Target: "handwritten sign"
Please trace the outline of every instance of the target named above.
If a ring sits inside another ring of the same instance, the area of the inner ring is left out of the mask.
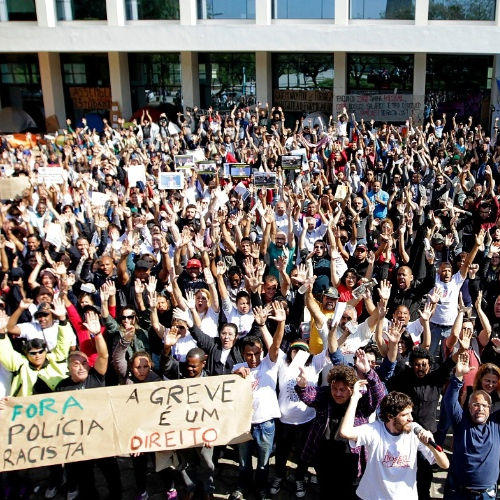
[[[355,113],[358,122],[362,117],[364,120],[387,121],[405,121],[411,116],[415,123],[419,123],[423,122],[424,103],[424,96],[419,96],[411,94],[385,94],[367,95],[354,94],[335,96],[335,113],[340,114],[345,106],[349,113]]]
[[[64,184],[65,180],[64,168],[60,167],[38,167],[38,177],[39,181],[47,185],[60,184]]]
[[[280,106],[285,111],[301,111],[310,112],[321,111],[331,115],[333,107],[333,91],[329,90],[283,90],[275,89],[273,95],[273,105],[276,107]]]
[[[88,87],[70,87],[69,90],[70,96],[73,102],[74,107],[78,109],[110,109],[112,104],[111,89],[108,87],[99,88],[99,87],[94,88]]]
[[[0,178],[0,200],[10,200],[23,195],[24,190],[30,187],[30,182],[28,176],[19,176],[21,177],[9,178]]]
[[[2,412],[0,430],[1,454],[0,471],[12,470],[86,460],[129,453],[149,452],[212,445],[234,444],[249,440],[252,410],[252,393],[249,381],[233,375],[148,383],[70,392],[64,392],[20,398],[9,398],[6,410]]]

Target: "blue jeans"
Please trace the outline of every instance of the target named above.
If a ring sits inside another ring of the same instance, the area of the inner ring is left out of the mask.
[[[441,344],[444,339],[450,336],[452,326],[440,325],[430,322],[431,338],[431,344],[429,350],[435,361],[439,361],[442,357],[442,353]]]
[[[266,490],[268,486],[269,460],[272,450],[275,431],[275,424],[274,420],[269,420],[258,424],[252,424],[251,429],[253,440],[242,443],[238,445],[239,457],[239,487],[243,489],[249,489],[252,485],[253,468],[252,467],[252,453],[255,446],[257,457],[257,469],[255,479],[255,485],[258,492]]]

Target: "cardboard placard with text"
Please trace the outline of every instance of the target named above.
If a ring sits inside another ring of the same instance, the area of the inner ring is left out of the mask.
[[[0,471],[5,471],[80,461],[129,453],[152,452],[202,446],[207,443],[213,446],[239,443],[251,439],[252,393],[251,382],[236,375],[219,376],[158,382],[47,394],[21,398],[10,398],[1,416],[0,439],[2,445]]]

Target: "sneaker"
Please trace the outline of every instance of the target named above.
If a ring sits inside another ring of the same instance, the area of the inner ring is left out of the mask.
[[[74,500],[79,497],[78,496],[79,494],[78,489],[77,489],[73,491],[68,491],[67,493],[66,500]]]
[[[135,497],[135,500],[146,500],[150,497],[149,496],[147,492],[147,491],[141,494],[137,494]]]
[[[296,492],[295,494],[297,498],[302,498],[304,497],[306,493],[304,485],[304,481],[296,481]]]
[[[172,489],[168,491],[167,491],[166,495],[166,499],[169,500],[175,500],[178,498],[177,491],[176,489]]]
[[[232,492],[230,496],[230,500],[242,500],[244,496],[244,492],[240,489],[238,488]]]
[[[276,478],[273,482],[271,487],[270,489],[270,493],[273,495],[277,494],[280,490],[283,482],[283,479],[281,478]]]
[[[52,485],[50,485],[45,491],[44,497],[47,499],[51,499],[55,497],[58,491],[58,486]]]

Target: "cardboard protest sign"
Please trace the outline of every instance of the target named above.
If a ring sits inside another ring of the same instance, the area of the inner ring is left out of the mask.
[[[238,443],[251,439],[250,434],[252,407],[252,394],[250,381],[234,375],[207,377],[56,393],[20,398],[10,398],[5,411],[1,415],[0,437],[1,449],[0,471],[14,470],[86,460],[135,452],[147,452],[195,447],[208,443],[213,446]]]
[[[60,184],[64,184],[65,180],[64,168],[60,167],[38,167],[38,176],[39,182],[43,183],[47,185]]]
[[[0,200],[7,200],[14,199],[18,196],[22,196],[25,189],[30,188],[30,182],[28,176],[19,176],[21,177],[9,178],[0,178]]]

